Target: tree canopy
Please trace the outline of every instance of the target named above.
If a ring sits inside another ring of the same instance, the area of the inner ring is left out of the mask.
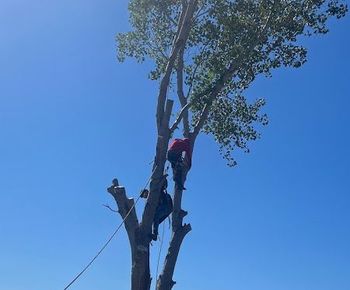
[[[266,125],[268,121],[267,116],[261,110],[265,103],[265,99],[258,99],[250,103],[244,95],[245,91],[258,75],[270,76],[273,69],[281,67],[299,67],[306,62],[307,50],[301,43],[302,37],[328,33],[327,22],[331,17],[342,18],[347,11],[347,4],[336,0],[198,0],[191,6],[191,1],[181,0],[131,0],[129,4],[131,31],[117,34],[118,61],[124,61],[126,57],[132,57],[141,62],[152,60],[155,66],[148,76],[154,80],[158,80],[165,74],[170,60],[174,56],[174,65],[170,68],[169,77],[170,86],[175,87],[182,107],[189,103],[189,112],[183,114],[184,137],[192,131],[197,135],[199,130],[212,135],[219,144],[223,155],[230,165],[236,165],[231,152],[237,147],[249,152],[247,142],[260,137],[256,124]],[[189,26],[186,37],[180,38],[181,26]],[[185,11],[192,8],[193,17],[186,21]],[[179,52],[173,54],[177,47]]]

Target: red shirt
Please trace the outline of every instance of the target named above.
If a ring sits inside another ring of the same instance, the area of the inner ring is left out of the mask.
[[[189,167],[191,167],[191,161],[192,155],[191,148],[190,139],[186,138],[184,139],[174,139],[174,141],[170,144],[169,149],[169,150],[177,152],[180,154],[183,152],[185,152]]]

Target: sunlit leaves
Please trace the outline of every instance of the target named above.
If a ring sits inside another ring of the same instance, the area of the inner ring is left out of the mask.
[[[228,160],[228,165],[233,166],[237,163],[235,161],[232,157],[232,151],[236,148],[242,149],[246,152],[250,152],[247,145],[247,141],[256,140],[259,136],[259,134],[255,128],[255,123],[261,123],[262,125],[266,125],[268,121],[266,114],[260,114],[259,111],[265,104],[265,100],[259,99],[251,104],[250,105],[243,96],[239,95],[232,98],[221,96],[215,100],[215,104],[210,114],[208,121],[204,127],[204,132],[213,134],[214,138],[220,145],[220,149],[223,155]]]
[[[331,17],[342,18],[347,11],[347,6],[339,0],[199,0],[184,54],[184,78],[187,94],[192,104],[191,108],[192,124],[196,124],[204,106],[210,105],[211,111],[202,131],[213,135],[220,146],[223,155],[233,166],[232,149],[239,148],[248,151],[247,143],[259,137],[255,124],[266,124],[267,116],[258,114],[264,103],[261,99],[250,104],[242,95],[259,74],[271,76],[272,70],[283,66],[298,68],[307,61],[307,50],[299,42],[299,37],[328,33],[327,20]],[[150,73],[151,79],[159,79],[164,71],[177,31],[177,23],[186,0],[131,0],[129,7],[132,32],[117,34],[118,58],[121,62],[127,57],[133,57],[141,62],[147,59],[153,60],[155,67]],[[217,94],[214,100],[210,100],[211,91],[233,64],[234,70],[229,80],[225,81],[223,89]]]

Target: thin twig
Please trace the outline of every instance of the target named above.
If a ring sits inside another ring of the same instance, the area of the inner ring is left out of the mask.
[[[101,206],[103,206],[111,211],[115,213],[119,213],[118,210],[112,209],[108,204],[104,204]]]

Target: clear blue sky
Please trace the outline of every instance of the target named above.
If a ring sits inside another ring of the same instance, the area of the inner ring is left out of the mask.
[[[90,259],[120,222],[120,217],[102,207],[104,203],[115,204],[105,190],[113,177],[118,176],[130,195],[136,195],[148,177],[156,139],[154,114],[157,83],[147,80],[148,65],[137,65],[132,60],[122,64],[116,63],[114,35],[128,28],[126,0],[30,0],[1,0],[0,5],[0,234],[0,290],[63,290],[64,286]],[[174,278],[178,283],[174,289],[187,290],[350,290],[350,169],[350,104],[349,71],[350,21],[348,17],[337,22],[331,21],[331,34],[306,41],[310,51],[308,63],[301,69],[276,71],[271,79],[260,79],[247,93],[252,99],[263,96],[268,100],[266,111],[270,117],[270,125],[262,130],[262,139],[251,145],[252,153],[236,155],[240,166],[229,169],[218,153],[217,146],[208,136],[202,136],[198,143],[184,198],[184,208],[190,212],[187,221],[192,222],[193,230],[185,239]],[[71,289],[80,290],[128,290],[130,265],[128,242],[123,230],[90,269]],[[159,242],[151,250],[158,252]]]

